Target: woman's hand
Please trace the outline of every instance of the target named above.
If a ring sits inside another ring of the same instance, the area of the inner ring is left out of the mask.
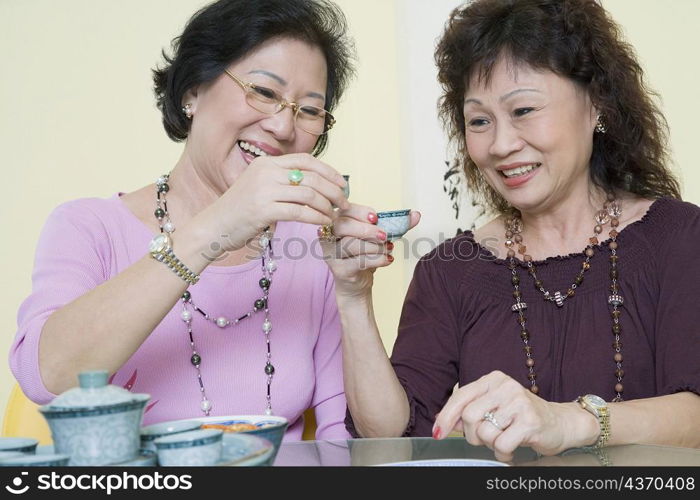
[[[214,203],[198,216],[200,225],[207,227],[217,240],[219,252],[239,250],[265,228],[278,221],[294,221],[316,225],[329,224],[334,216],[332,203],[343,209],[349,206],[343,191],[346,182],[336,170],[307,153],[260,157],[254,160],[229,189]],[[289,179],[289,172],[298,168],[304,175],[299,185],[293,185]]]
[[[456,390],[438,415],[433,430],[433,436],[438,439],[445,436],[454,429],[463,430],[466,440],[473,445],[485,445],[494,451],[497,459],[503,461],[512,461],[514,450],[521,446],[527,446],[544,455],[555,455],[567,449],[594,444],[597,438],[599,427],[595,417],[583,409],[576,403],[550,403],[533,394],[514,379],[499,371],[494,371]],[[493,416],[491,421],[484,416],[489,412]]]
[[[333,234],[337,241],[321,241],[324,256],[334,276],[336,291],[336,296],[352,298],[369,294],[373,283],[373,273],[377,268],[388,266],[394,260],[391,254],[394,244],[388,241],[386,233],[376,226],[378,220],[376,212],[371,208],[354,204],[350,204],[349,208],[339,210],[333,223]],[[411,212],[410,229],[419,223],[420,217],[419,212]]]

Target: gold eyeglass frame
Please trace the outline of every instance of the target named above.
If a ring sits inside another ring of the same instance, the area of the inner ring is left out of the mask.
[[[250,103],[250,99],[256,100],[256,97],[249,97],[254,88],[267,88],[255,84],[251,82],[245,82],[233,74],[227,69],[223,71],[240,86],[244,91],[246,95],[246,102],[255,109],[263,113],[273,115],[278,113],[287,107],[292,110],[295,125],[299,124],[297,120],[299,111],[303,106],[297,103],[284,100],[278,93],[271,89],[268,89],[276,94],[279,98],[271,101],[277,103],[277,110],[271,113],[260,109],[254,106]],[[315,106],[307,105],[310,107],[321,110],[325,113],[324,124],[325,130],[319,134],[307,130],[300,125],[299,128],[310,134],[317,136],[325,135],[332,128],[336,121],[332,114],[323,108]]]

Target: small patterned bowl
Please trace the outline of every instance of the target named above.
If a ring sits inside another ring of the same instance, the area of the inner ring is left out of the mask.
[[[35,453],[38,444],[38,440],[33,438],[13,437],[2,437],[0,440],[0,451],[4,452]]]
[[[173,434],[158,438],[154,442],[157,449],[158,463],[162,466],[210,466],[218,464],[221,460],[222,454],[222,441],[223,431],[216,429],[201,429],[197,430]]]
[[[141,449],[156,451],[156,447],[154,443],[155,439],[169,435],[200,429],[201,422],[194,420],[192,421],[162,422],[143,427],[140,429]]]
[[[410,224],[410,209],[404,210],[377,212],[378,219],[377,226],[387,234],[387,240],[389,241],[397,239],[401,237],[409,230]]]

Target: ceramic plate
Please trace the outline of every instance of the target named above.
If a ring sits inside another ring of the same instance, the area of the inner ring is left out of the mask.
[[[418,460],[379,464],[381,466],[410,466],[433,467],[479,467],[508,466],[508,464],[502,462],[478,459],[431,459],[429,460]]]

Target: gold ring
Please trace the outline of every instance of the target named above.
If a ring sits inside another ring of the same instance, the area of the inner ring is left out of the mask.
[[[318,227],[317,234],[320,241],[329,242],[334,242],[338,240],[334,233],[334,229],[333,224],[327,224]]]
[[[289,183],[292,185],[297,186],[301,183],[304,177],[304,175],[302,171],[298,169],[293,169],[289,171],[288,176]]]

